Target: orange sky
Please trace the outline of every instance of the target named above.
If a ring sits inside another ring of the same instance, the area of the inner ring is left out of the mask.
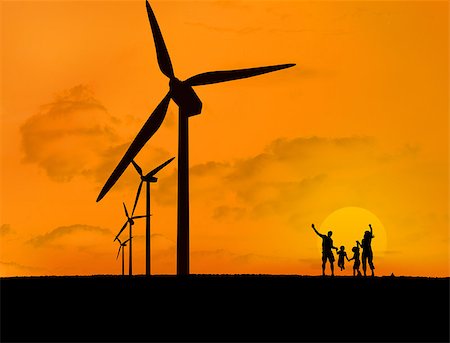
[[[332,228],[335,245],[344,245],[349,255],[356,239],[360,240],[370,221],[374,229],[375,273],[381,275],[449,276],[448,166],[448,2],[384,1],[202,1],[155,1],[151,3],[165,39],[177,77],[184,79],[201,72],[296,62],[296,67],[249,79],[194,88],[203,102],[203,114],[190,118],[191,240],[191,273],[260,273],[316,275],[321,273],[320,239],[311,231],[312,222],[324,233]],[[98,193],[143,123],[168,90],[168,80],[159,72],[144,0],[140,1],[1,1],[1,124],[0,275],[63,275],[120,274],[121,266],[116,257],[118,245],[112,240],[124,222],[123,201],[131,208],[139,180],[131,166],[101,202],[95,203]],[[152,272],[156,274],[176,273],[176,160],[159,173],[159,182],[152,185]],[[147,172],[177,153],[177,106],[171,101],[165,122],[135,159]],[[133,264],[135,273],[145,273],[143,220],[134,226]],[[336,275],[352,275],[350,263],[345,270]],[[144,214],[144,198],[135,212]]]

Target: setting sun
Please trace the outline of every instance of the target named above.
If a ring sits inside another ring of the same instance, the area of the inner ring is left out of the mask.
[[[387,247],[387,237],[385,229],[379,218],[369,211],[365,209],[357,207],[344,207],[333,212],[325,218],[325,220],[319,225],[320,230],[319,231],[324,234],[331,230],[333,233],[333,237],[334,245],[339,248],[342,244],[350,258],[351,256],[351,248],[356,246],[356,241],[361,242],[365,231],[369,229],[369,224],[372,224],[374,238],[372,242],[372,247],[376,262],[376,257],[384,257]]]

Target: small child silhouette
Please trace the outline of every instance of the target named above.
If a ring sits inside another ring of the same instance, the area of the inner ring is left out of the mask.
[[[356,246],[352,248],[353,256],[353,257],[349,259],[349,261],[354,260],[353,269],[353,276],[358,275],[356,276],[361,276],[361,273],[359,269],[360,267],[361,262],[360,261],[360,245],[359,241],[356,241]]]
[[[349,260],[346,251],[345,253],[345,248],[344,246],[340,246],[340,250],[338,251],[337,252],[338,258],[338,262],[337,264],[341,271],[344,269],[345,269],[344,262],[344,258],[348,258],[346,259]]]

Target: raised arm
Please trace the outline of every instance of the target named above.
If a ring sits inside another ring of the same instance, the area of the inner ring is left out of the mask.
[[[316,229],[313,223],[312,226],[312,227],[316,234],[320,237],[322,237],[322,233],[321,235]]]
[[[370,231],[372,239],[373,237],[374,239],[373,230],[371,224],[369,224]]]
[[[357,246],[362,248],[362,246],[360,242],[358,241],[356,241],[357,245]]]

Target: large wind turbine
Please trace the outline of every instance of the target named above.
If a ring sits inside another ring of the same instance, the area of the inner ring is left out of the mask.
[[[178,198],[177,239],[177,275],[189,275],[189,184],[188,141],[188,118],[201,113],[202,103],[192,87],[246,78],[291,67],[296,64],[285,64],[244,69],[208,72],[199,74],[182,81],[176,78],[172,65],[171,60],[155,16],[147,0],[146,6],[156,50],[158,64],[161,71],[169,80],[169,91],[150,116],[105,184],[98,197],[97,202],[101,200],[116,182],[137,154],[158,129],[164,120],[169,103],[171,99],[178,105],[179,109],[178,168]]]
[[[143,175],[141,167],[133,160],[131,161],[141,178],[140,184],[139,184],[133,208],[133,214],[136,207],[140,194],[143,182],[147,183],[146,184],[146,245],[146,275],[150,275],[150,183],[154,183],[158,180],[155,176],[158,172],[171,162],[175,157],[173,157],[160,165],[145,175]]]
[[[126,222],[124,224],[119,232],[116,236],[114,240],[119,240],[120,243],[119,237],[120,235],[127,226],[128,224],[129,226],[129,240],[128,238],[129,244],[129,274],[131,277],[132,273],[132,227],[134,224],[134,219],[142,218],[146,217],[145,215],[135,216],[133,216],[134,211],[132,212],[131,217],[130,217],[126,207],[125,203],[123,203],[125,214],[127,218]]]

